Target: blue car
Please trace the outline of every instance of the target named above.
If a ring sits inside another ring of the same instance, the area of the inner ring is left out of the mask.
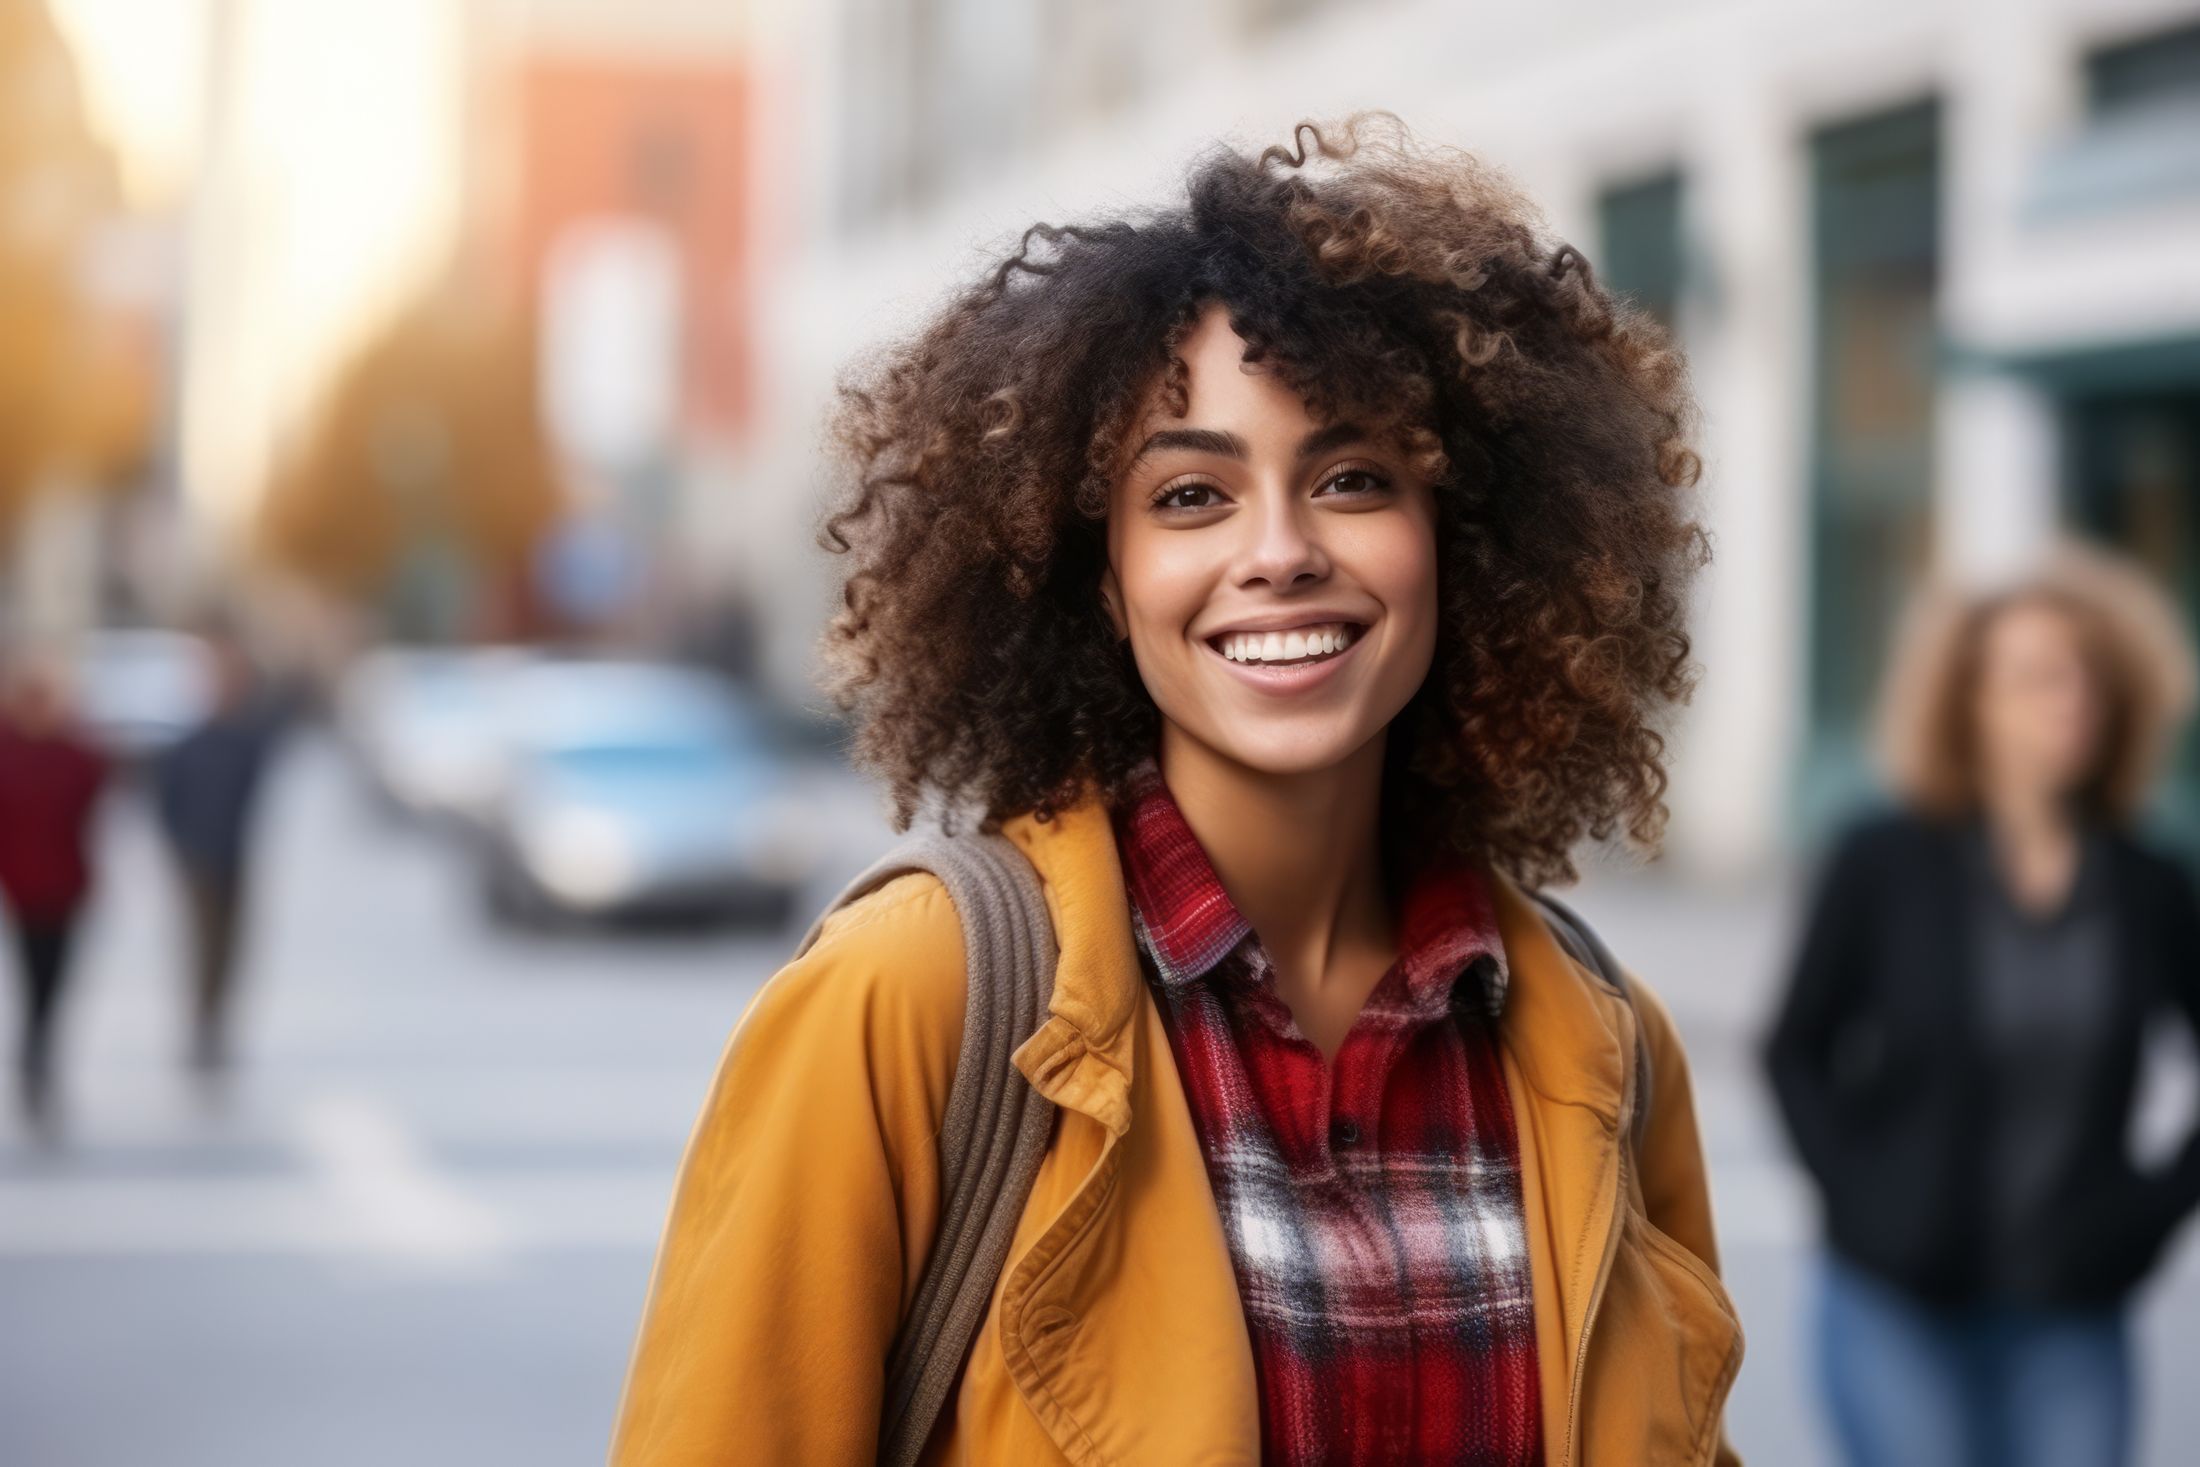
[[[500,784],[486,838],[485,893],[493,915],[534,926],[558,919],[743,914],[782,924],[820,864],[822,848],[792,788],[791,766],[757,711],[707,674],[652,664],[554,663],[526,670],[508,687]]]

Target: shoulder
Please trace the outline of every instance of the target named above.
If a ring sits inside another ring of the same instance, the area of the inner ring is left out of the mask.
[[[2180,912],[2200,902],[2200,886],[2196,886],[2196,868],[2190,852],[2181,845],[2149,832],[2112,828],[2106,837],[2112,849],[2119,851],[2130,869],[2146,882],[2155,902]]]
[[[881,938],[937,935],[953,928],[959,943],[959,922],[943,881],[930,871],[916,870],[897,875],[825,915],[811,951],[847,951],[875,944]]]
[[[1849,859],[1874,858],[1919,849],[1945,836],[1951,828],[1947,822],[1887,799],[1876,799],[1849,814],[1837,827],[1829,844],[1832,851]]]
[[[964,984],[960,924],[943,882],[922,872],[899,876],[829,914],[813,943],[769,975],[744,1008],[726,1040],[685,1163],[709,1188],[753,1165],[837,1169],[879,1163],[896,1183],[927,1154],[942,1125],[960,1049]],[[835,1148],[787,1152],[793,1138],[812,1135],[821,1127],[845,1143]]]
[[[777,1050],[821,1078],[862,1079],[874,1090],[918,1088],[942,1104],[960,1048],[966,985],[965,952],[961,922],[943,881],[928,871],[898,875],[826,916],[813,943],[766,979],[736,1027],[733,1044],[740,1051]]]
[[[88,737],[78,736],[55,745],[63,778],[73,778],[76,783],[87,788],[96,787],[108,774],[110,761],[97,744]]]
[[[1939,865],[1953,850],[1957,824],[1882,798],[1854,810],[1835,825],[1809,864],[1818,870],[1821,889],[1828,898],[1852,899],[1906,884],[1921,867]]]
[[[1686,1062],[1678,1027],[1666,1002],[1655,986],[1643,978],[1636,968],[1622,962],[1626,996],[1632,1007],[1654,1070],[1661,1075],[1670,1070],[1685,1067]]]
[[[1633,1022],[1648,1051],[1655,1070],[1681,1059],[1678,1031],[1666,1002],[1635,966],[1616,953],[1596,929],[1564,900],[1542,890],[1523,888],[1559,946],[1573,961],[1568,965],[1585,984],[1615,994],[1634,1012]],[[1595,962],[1574,954],[1576,942],[1602,954]]]

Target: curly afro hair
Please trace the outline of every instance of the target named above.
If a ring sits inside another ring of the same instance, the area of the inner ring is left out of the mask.
[[[1663,717],[1693,691],[1686,592],[1709,547],[1687,501],[1700,472],[1685,364],[1657,322],[1601,288],[1580,251],[1543,235],[1537,210],[1508,181],[1464,152],[1420,146],[1391,113],[1361,113],[1250,157],[1222,146],[1194,162],[1182,205],[1071,226],[1034,225],[986,278],[961,290],[917,332],[857,364],[841,382],[828,442],[844,479],[819,541],[852,562],[822,645],[829,693],[854,722],[854,757],[890,788],[899,831],[931,795],[976,809],[984,827],[1026,810],[1045,820],[1093,788],[1112,803],[1156,745],[1160,716],[1100,603],[1107,509],[1124,442],[1156,397],[1182,416],[1186,369],[1176,350],[1209,301],[1323,422],[1348,416],[1406,448],[1436,488],[1440,625],[1431,673],[1386,735],[1385,847],[1483,858],[1528,884],[1574,880],[1573,847],[1619,834],[1655,850],[1666,822]]]

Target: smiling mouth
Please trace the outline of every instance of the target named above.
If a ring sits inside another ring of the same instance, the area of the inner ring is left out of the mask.
[[[1291,629],[1286,632],[1252,633],[1222,633],[1205,639],[1210,648],[1225,659],[1250,667],[1286,668],[1308,666],[1332,660],[1357,643],[1366,630],[1362,623],[1338,622]]]

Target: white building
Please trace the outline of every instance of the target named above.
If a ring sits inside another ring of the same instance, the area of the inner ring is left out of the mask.
[[[777,88],[759,114],[763,424],[739,490],[718,506],[744,533],[711,537],[782,613],[769,663],[783,687],[804,688],[835,566],[788,550],[812,537],[817,431],[838,367],[864,345],[910,324],[1029,225],[1167,197],[1196,148],[1220,135],[1254,148],[1287,138],[1295,120],[1385,106],[1425,138],[1468,147],[1510,171],[1609,278],[1674,314],[1691,354],[1706,415],[1705,507],[1716,550],[1700,599],[1697,650],[1707,672],[1677,744],[1671,853],[1703,874],[1741,873],[1811,833],[1861,777],[1856,729],[1898,599],[1923,570],[1988,575],[2022,563],[2060,523],[2076,523],[2133,546],[2200,605],[2200,8],[2185,0],[1844,0],[1840,3],[1496,6],[1199,0],[1107,6],[998,0],[846,0],[759,16],[757,70]]]

